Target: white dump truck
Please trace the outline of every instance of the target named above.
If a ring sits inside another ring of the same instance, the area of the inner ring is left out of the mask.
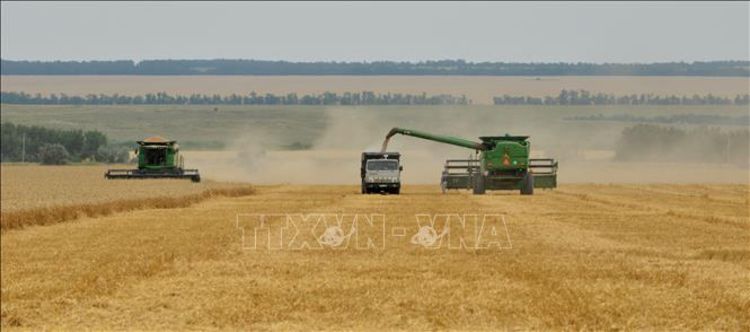
[[[377,193],[392,194],[399,194],[401,186],[400,178],[400,174],[403,168],[400,164],[400,154],[396,152],[363,152],[361,159],[361,188],[363,194]]]

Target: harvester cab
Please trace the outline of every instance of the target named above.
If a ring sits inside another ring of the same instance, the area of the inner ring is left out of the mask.
[[[158,178],[189,179],[194,182],[200,182],[200,175],[197,169],[185,169],[183,159],[179,149],[179,145],[173,140],[168,140],[158,136],[147,138],[141,141],[137,141],[138,146],[135,151],[138,165],[137,169],[109,169],[105,174],[106,179],[153,179]]]
[[[527,136],[489,136],[479,137],[481,142],[476,142],[460,138],[433,134],[407,129],[393,128],[387,135],[383,145],[383,149],[387,148],[387,144],[390,138],[397,134],[416,137],[471,149],[478,153],[478,159],[446,160],[444,167],[441,186],[444,190],[451,189],[472,189],[475,194],[484,194],[486,190],[519,190],[524,195],[532,195],[535,188],[555,188],[557,183],[557,162],[553,159],[530,159],[530,143]]]

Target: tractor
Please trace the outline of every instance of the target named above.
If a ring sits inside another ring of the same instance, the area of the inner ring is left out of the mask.
[[[110,179],[157,179],[161,178],[176,179],[189,179],[193,182],[200,182],[200,175],[197,169],[185,169],[183,166],[184,161],[180,153],[178,144],[174,140],[170,140],[157,136],[153,136],[137,142],[138,146],[135,152],[137,159],[138,165],[137,169],[109,169],[105,174],[105,178]]]
[[[444,192],[449,189],[472,189],[474,194],[484,194],[486,190],[520,190],[521,195],[533,195],[535,188],[555,188],[557,184],[557,174],[558,162],[553,159],[529,159],[530,143],[527,136],[487,136],[479,137],[481,143],[455,137],[433,134],[409,129],[393,128],[386,136],[383,146],[384,151],[391,137],[397,134],[405,135],[467,148],[474,150],[477,157],[464,160],[447,160],[444,166],[442,184]]]

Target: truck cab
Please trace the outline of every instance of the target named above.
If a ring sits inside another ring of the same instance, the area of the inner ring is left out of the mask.
[[[400,174],[403,168],[400,164],[400,154],[396,152],[363,152],[361,160],[361,174],[362,194],[376,193],[399,194],[401,185],[400,180]]]

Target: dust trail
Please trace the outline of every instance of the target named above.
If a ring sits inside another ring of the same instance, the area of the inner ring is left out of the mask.
[[[325,126],[316,137],[303,138],[310,146],[304,150],[280,150],[277,143],[285,141],[294,127],[273,131],[260,124],[251,125],[239,136],[226,143],[227,149],[223,151],[186,151],[186,165],[200,169],[205,179],[253,182],[257,184],[360,184],[360,156],[363,151],[397,151],[401,153],[404,170],[402,178],[404,184],[438,184],[446,159],[466,159],[472,156],[473,150],[407,137],[382,139],[392,127],[400,127],[421,129],[436,133],[472,139],[486,135],[502,135],[506,133],[531,136],[532,158],[551,157],[560,160],[559,181],[563,183],[591,182],[596,183],[748,183],[747,167],[719,164],[677,163],[618,162],[613,159],[615,143],[623,127],[617,124],[606,124],[560,121],[561,117],[582,112],[571,109],[557,109],[552,112],[530,109],[471,109],[457,107],[403,108],[333,107],[322,112]]]
[[[262,128],[250,128],[243,134],[226,143],[227,149],[223,151],[185,151],[186,163],[192,167],[199,168],[204,178],[220,180],[249,182],[260,184],[290,183],[297,184],[358,184],[360,180],[360,156],[363,151],[377,151],[388,146],[387,140],[381,144],[378,140],[400,122],[368,109],[358,110],[334,108],[324,111],[327,125],[322,135],[311,140],[311,147],[306,150],[289,151],[275,148],[274,144],[284,139],[286,134],[282,132],[271,132]],[[432,184],[439,181],[445,157],[445,147],[417,141],[400,140],[390,148],[403,154],[402,161],[405,165],[404,180],[410,183]]]

